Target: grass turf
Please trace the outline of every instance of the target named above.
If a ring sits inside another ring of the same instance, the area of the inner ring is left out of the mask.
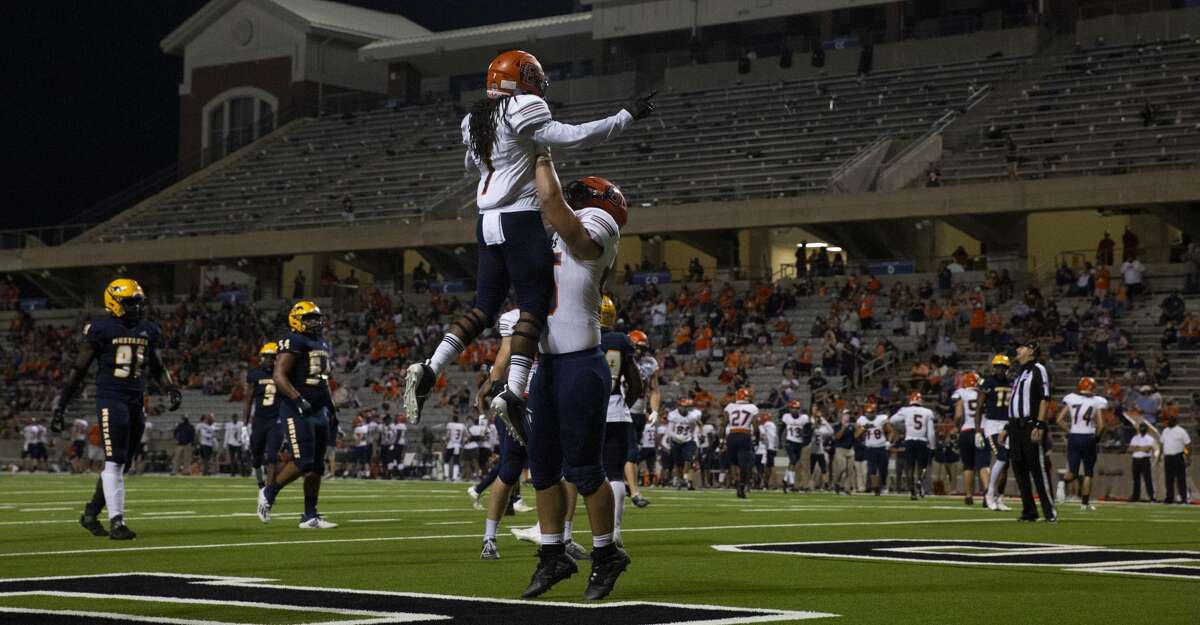
[[[627,507],[624,542],[634,561],[609,599],[826,612],[841,615],[843,622],[870,624],[1010,622],[1094,625],[1101,618],[1112,622],[1200,623],[1200,581],[1069,571],[1058,567],[978,566],[799,557],[794,555],[717,552],[711,545],[767,542],[904,538],[963,539],[1096,545],[1143,550],[1200,550],[1200,510],[1194,507],[1100,504],[1096,512],[1080,512],[1077,505],[1064,505],[1058,524],[1016,524],[1015,515],[965,507],[959,499],[813,495],[754,494],[742,502],[729,491],[689,492],[649,489],[650,508]],[[0,482],[0,579],[141,571],[270,578],[291,585],[367,589],[515,599],[534,568],[533,546],[513,540],[506,528],[534,524],[533,512],[503,519],[499,562],[478,560],[483,514],[471,510],[464,485],[433,482],[325,481],[320,511],[342,527],[327,531],[298,530],[300,484],[283,491],[272,524],[262,526],[253,515],[255,487],[249,479],[142,476],[127,480],[127,522],[139,535],[132,543],[93,538],[76,524],[81,507],[91,494],[95,476],[3,475]],[[204,618],[234,622],[294,622],[281,613],[249,618],[235,607],[209,606]],[[579,575],[556,586],[544,600],[580,602],[588,566],[583,562]],[[4,599],[3,606],[80,609],[78,600],[40,596]],[[92,600],[90,609],[109,612],[135,609],[116,601]],[[590,540],[581,501],[575,538],[586,547]],[[134,614],[177,615],[179,607],[147,612],[145,603]],[[120,593],[119,580],[103,591]]]

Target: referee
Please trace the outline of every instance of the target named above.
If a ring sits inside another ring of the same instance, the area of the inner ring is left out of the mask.
[[[1044,456],[1042,440],[1047,434],[1047,422],[1051,388],[1048,374],[1044,366],[1036,361],[1040,354],[1040,345],[1030,338],[1017,348],[1017,360],[1020,366],[1012,385],[1012,394],[1009,409],[1009,456],[1017,482],[1023,506],[1022,514],[1017,520],[1021,522],[1037,521],[1038,515],[1031,488],[1036,487],[1046,522],[1056,522],[1057,515],[1044,470]]]

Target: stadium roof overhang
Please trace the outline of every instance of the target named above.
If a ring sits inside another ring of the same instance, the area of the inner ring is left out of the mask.
[[[679,233],[919,218],[940,218],[1113,208],[1154,209],[1184,207],[1188,215],[1200,211],[1200,180],[1195,170],[1164,170],[1105,176],[1083,176],[1031,181],[955,185],[938,188],[913,188],[887,193],[819,194],[739,202],[708,202],[633,209],[629,225],[622,232],[627,235]],[[143,263],[167,263],[187,261],[374,250],[397,250],[474,244],[474,219],[428,221],[409,224],[394,222],[363,225],[197,237],[103,243],[84,242],[0,251],[0,273]]]
[[[360,59],[364,61],[396,61],[422,55],[447,51],[510,46],[533,40],[575,35],[592,35],[592,14],[588,12],[577,13],[424,34],[371,43],[359,49]]]
[[[429,35],[430,31],[400,15],[371,10],[325,0],[211,0],[161,41],[159,46],[166,54],[183,55],[186,45],[234,6],[243,2],[251,3],[263,10],[312,33],[344,39],[356,43]]]

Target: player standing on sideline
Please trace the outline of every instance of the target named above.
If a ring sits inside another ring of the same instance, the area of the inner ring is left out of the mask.
[[[726,448],[729,460],[730,471],[737,467],[736,497],[746,499],[755,460],[752,439],[754,435],[759,408],[751,400],[750,389],[740,388],[735,392],[735,401],[724,408],[727,420],[726,433]]]
[[[775,471],[775,461],[778,449],[778,427],[767,412],[760,415],[761,421],[759,426],[760,438],[765,444],[763,482],[762,486],[766,490],[770,490]]]
[[[955,422],[959,428],[958,447],[963,469],[964,491],[964,503],[969,506],[974,505],[973,495],[976,471],[984,471],[988,460],[986,451],[980,443],[984,442],[976,427],[979,411],[981,406],[978,375],[970,370],[963,375],[960,388],[955,390],[950,399],[954,402]],[[986,477],[982,477],[981,484],[986,492]]]
[[[337,431],[336,409],[329,390],[329,377],[333,355],[329,343],[322,337],[325,321],[321,310],[313,301],[303,300],[296,303],[288,313],[288,323],[291,331],[280,340],[273,375],[291,461],[278,470],[275,480],[259,491],[257,513],[263,523],[269,522],[271,509],[281,489],[303,475],[304,509],[299,526],[303,529],[334,529],[338,525],[325,520],[317,510],[321,478],[325,470],[325,453],[331,434]]]
[[[993,460],[990,470],[985,468],[980,471],[982,481],[988,485],[983,502],[988,509],[1007,512],[1009,508],[1004,502],[1004,498],[1008,460],[1008,444],[1006,431],[1011,393],[1008,378],[1010,363],[1009,357],[1003,354],[998,354],[990,361],[994,371],[984,380],[980,391],[983,396],[983,415],[976,414],[976,431],[978,436],[981,427],[987,451]],[[977,437],[976,443],[982,442]]]
[[[644,432],[649,424],[651,430],[657,420],[661,404],[658,379],[658,361],[650,352],[650,344],[647,336],[643,331],[635,329],[629,333],[629,339],[634,344],[635,362],[641,378],[641,392],[629,409],[635,436],[634,440],[643,443],[640,447],[636,444],[630,450],[625,469],[626,483],[629,485],[632,503],[639,508],[645,508],[650,502],[642,496],[637,477],[637,466],[643,459],[643,450],[646,438]],[[653,477],[653,453],[647,471]]]
[[[85,456],[86,443],[89,426],[87,420],[80,418],[75,418],[71,429],[72,449],[73,456],[72,461],[72,469],[75,474],[87,472],[87,460]]]
[[[643,395],[642,377],[634,359],[634,345],[627,335],[610,330],[617,324],[617,307],[607,295],[600,300],[599,323],[602,330],[601,347],[609,367],[612,383],[608,403],[604,436],[603,464],[606,476],[613,491],[614,503],[614,543],[622,547],[621,530],[627,489],[632,491],[632,484],[627,485],[626,465],[632,448],[636,448],[637,440],[630,409],[636,398]]]
[[[443,463],[443,480],[458,482],[461,481],[461,462],[462,450],[468,434],[467,427],[460,422],[458,414],[452,414],[450,422],[446,424],[446,428],[444,440]]]
[[[790,400],[782,419],[784,426],[786,452],[788,456],[788,468],[785,474],[783,492],[799,492],[797,485],[796,468],[800,461],[805,444],[804,433],[805,426],[810,424],[810,419],[808,415],[802,413],[800,400]]]
[[[1068,470],[1063,482],[1071,483],[1080,476],[1080,464],[1083,464],[1082,481],[1079,487],[1082,511],[1091,511],[1096,509],[1090,503],[1090,497],[1095,464],[1097,459],[1099,435],[1103,433],[1104,421],[1102,417],[1109,405],[1107,400],[1103,397],[1095,395],[1096,381],[1090,377],[1083,377],[1078,381],[1076,392],[1067,394],[1063,400],[1063,405],[1057,417],[1059,423],[1070,420],[1067,446]]]
[[[230,477],[237,477],[241,475],[243,462],[242,431],[242,424],[236,414],[231,416],[230,421],[224,424],[224,444],[228,461],[230,464]]]
[[[915,391],[909,394],[908,405],[901,408],[891,418],[892,423],[903,423],[905,430],[904,445],[906,461],[910,475],[910,491],[912,500],[925,497],[924,480],[929,463],[931,444],[934,439],[934,427],[935,415],[931,410],[922,406],[923,399],[920,393]]]
[[[864,415],[860,416],[856,423],[855,436],[864,439],[867,461],[867,471],[870,481],[870,487],[876,496],[880,495],[887,482],[889,466],[889,449],[892,443],[893,431],[887,414],[877,412],[877,404],[869,400],[864,406]]]
[[[1052,523],[1057,521],[1057,515],[1052,495],[1044,471],[1044,450],[1041,439],[1046,436],[1051,383],[1045,367],[1036,360],[1040,353],[1040,346],[1035,340],[1029,340],[1017,347],[1017,358],[1021,368],[1012,384],[1008,431],[1014,472],[1022,498],[1023,509],[1018,521],[1029,522],[1037,520],[1038,516],[1032,489],[1036,488],[1042,507],[1045,520]]]
[[[685,487],[689,490],[695,490],[692,472],[692,465],[695,458],[697,447],[695,439],[695,431],[702,414],[693,408],[693,401],[686,397],[678,400],[676,407],[668,414],[667,421],[669,434],[671,441],[671,463],[674,473],[673,485],[681,489]]]
[[[607,596],[630,561],[628,554],[614,542],[614,493],[604,474],[602,452],[608,398],[613,387],[610,373],[601,349],[599,314],[602,288],[617,254],[621,229],[629,213],[624,196],[612,182],[593,176],[574,181],[563,192],[548,154],[538,156],[536,178],[541,213],[553,229],[554,278],[558,296],[555,312],[548,319],[548,331],[541,338],[539,367],[530,387],[528,421],[530,473],[537,495],[540,532],[539,562],[522,597],[537,597],[578,570],[574,560],[567,554],[564,539],[566,502],[561,481],[565,477],[585,499],[592,535],[591,572],[584,598],[596,600]],[[512,345],[515,353],[522,322],[518,321]],[[509,379],[517,362],[515,355],[510,361]],[[502,396],[514,390],[510,387],[492,402],[505,401]],[[521,318],[528,314],[522,305]]]
[[[145,295],[139,284],[132,279],[116,279],[104,290],[104,303],[109,315],[96,318],[84,328],[84,338],[74,365],[54,403],[52,431],[62,432],[66,408],[80,388],[92,362],[97,360],[96,398],[105,462],[91,501],[86,506],[79,523],[95,536],[107,536],[116,540],[131,540],[137,535],[125,525],[123,516],[125,507],[124,472],[132,451],[139,444],[145,424],[144,405],[146,389],[146,366],[157,386],[169,396],[169,410],[176,411],[182,402],[182,395],[164,364],[159,349],[161,330],[157,324],[144,319]],[[107,532],[96,518],[107,505],[110,527]]]
[[[476,230],[478,249],[477,291],[474,305],[465,315],[455,320],[428,362],[411,365],[406,376],[405,409],[415,425],[419,422],[424,402],[443,368],[456,360],[471,342],[495,321],[512,285],[521,315],[515,328],[507,382],[503,390],[492,400],[491,411],[507,423],[512,437],[523,436],[512,427],[524,413],[524,396],[537,347],[546,326],[554,294],[554,270],[556,262],[539,210],[540,201],[535,182],[535,152],[539,146],[577,148],[594,145],[616,136],[635,119],[640,119],[653,112],[652,93],[633,102],[630,106],[605,119],[574,126],[552,121],[549,106],[544,99],[549,82],[538,59],[526,52],[512,49],[497,56],[489,65],[486,77],[486,98],[477,101],[461,123],[466,169],[480,174],[476,197],[480,215]]]

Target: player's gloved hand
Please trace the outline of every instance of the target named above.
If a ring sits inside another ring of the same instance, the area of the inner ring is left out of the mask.
[[[296,403],[301,417],[306,417],[314,413],[314,409],[310,402],[302,396],[297,398]]]
[[[65,427],[65,412],[66,408],[65,403],[61,401],[61,397],[55,397],[54,404],[50,428],[53,433],[61,433]]]
[[[180,388],[177,386],[173,385],[166,388],[169,402],[168,411],[176,411],[180,406],[182,402],[182,394]]]
[[[977,448],[982,448],[985,443],[982,433],[977,432],[974,436],[974,443]]]
[[[627,108],[634,120],[638,120],[642,119],[655,111],[655,107],[652,101],[657,92],[652,90],[651,92],[643,96],[634,99]]]

